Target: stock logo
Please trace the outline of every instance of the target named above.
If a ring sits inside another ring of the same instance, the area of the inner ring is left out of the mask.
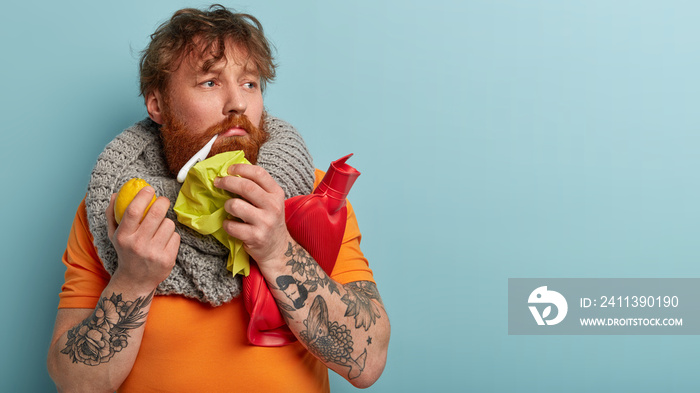
[[[538,325],[555,325],[561,322],[566,316],[568,309],[568,305],[565,298],[559,293],[555,291],[547,290],[547,286],[537,287],[529,296],[528,301],[529,304],[548,304],[548,306],[540,313],[535,305],[530,305],[529,308]],[[552,313],[552,304],[556,307],[557,311],[556,316],[551,319],[547,319]]]

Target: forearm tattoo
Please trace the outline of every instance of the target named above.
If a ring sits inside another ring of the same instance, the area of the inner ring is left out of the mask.
[[[288,249],[285,255],[291,259],[285,264],[292,267],[292,274],[298,274],[305,281],[301,282],[308,292],[314,292],[320,287],[324,288],[327,286],[330,293],[339,293],[338,287],[308,253],[298,244],[294,245],[290,242],[288,245]]]
[[[289,302],[277,300],[280,311],[287,320],[293,319],[291,313],[304,307],[313,299],[307,319],[303,321],[305,328],[300,334],[300,339],[314,355],[325,363],[333,363],[349,368],[348,379],[357,378],[363,371],[367,355],[366,348],[356,359],[352,357],[354,343],[351,328],[338,322],[329,320],[328,306],[322,295],[311,296],[321,288],[328,288],[329,295],[337,294],[346,306],[345,317],[354,317],[356,330],[362,328],[367,332],[381,316],[380,309],[383,305],[375,284],[367,281],[352,282],[342,286],[346,293],[342,295],[337,283],[329,277],[303,248],[297,244],[289,243],[285,256],[289,258],[287,265],[291,267],[291,275],[284,275],[277,277],[272,287],[284,293]],[[372,342],[372,338],[368,335],[366,341],[368,347]]]
[[[342,366],[349,367],[348,378],[353,379],[358,377],[364,369],[367,353],[366,349],[355,360],[351,356],[353,349],[353,342],[351,331],[344,325],[340,325],[334,321],[329,321],[328,314],[328,309],[325,301],[321,296],[317,296],[314,301],[309,311],[308,317],[304,322],[306,330],[300,332],[301,339],[312,353],[325,363],[331,362]]]
[[[382,302],[375,284],[367,281],[350,282],[344,286],[347,292],[340,300],[348,306],[345,313],[345,317],[352,316],[355,320],[355,328],[364,327],[365,331],[368,331],[371,325],[376,323],[376,319],[380,318],[379,305],[371,300],[375,300],[382,306]]]
[[[147,296],[138,298],[134,301],[122,301],[122,295],[113,294],[110,298],[104,297],[99,300],[95,310],[91,316],[67,332],[68,341],[61,353],[69,355],[73,363],[82,363],[93,366],[108,362],[117,353],[128,346],[129,331],[140,327],[145,323],[147,312],[143,310],[151,303],[153,293]]]

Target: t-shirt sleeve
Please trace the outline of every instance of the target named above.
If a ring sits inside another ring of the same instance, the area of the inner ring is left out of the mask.
[[[347,202],[347,221],[342,243],[337,260],[330,277],[341,284],[358,281],[367,281],[374,282],[372,270],[368,267],[368,262],[360,248],[361,235],[354,210],[349,202]],[[316,178],[314,188],[319,184],[325,174],[323,171],[316,169],[315,174]]]
[[[353,208],[348,201],[347,203],[348,216],[345,233],[338,257],[331,276],[334,280],[342,284],[358,281],[367,281],[374,282],[372,270],[368,267],[368,262],[360,248],[361,235]]]
[[[66,267],[65,280],[59,298],[58,308],[94,308],[97,303],[102,292],[110,280],[110,276],[103,266],[93,243],[93,238],[89,230],[84,199],[80,204],[76,213],[62,260]]]

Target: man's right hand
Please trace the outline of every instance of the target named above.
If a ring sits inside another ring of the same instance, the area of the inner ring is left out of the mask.
[[[150,292],[168,276],[174,266],[180,243],[180,235],[175,232],[175,223],[166,217],[170,202],[166,197],[158,197],[144,217],[144,212],[151,200],[155,192],[152,187],[143,187],[125,210],[121,223],[117,224],[114,215],[114,208],[116,193],[112,195],[106,214],[108,223],[108,235],[115,248],[118,255],[118,266],[112,278],[131,284],[140,291]]]

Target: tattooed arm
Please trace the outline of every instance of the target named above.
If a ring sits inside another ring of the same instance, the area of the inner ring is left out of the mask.
[[[284,192],[263,168],[252,165],[233,165],[228,169],[229,176],[216,179],[214,185],[242,197],[228,200],[224,206],[227,212],[240,220],[226,220],[223,226],[228,234],[242,241],[247,252],[257,262],[261,272],[272,289],[273,294],[292,331],[309,350],[326,365],[358,387],[368,387],[376,381],[384,369],[390,332],[389,321],[374,284],[369,282],[360,282],[342,285],[330,279],[314,260],[292,239],[287,230],[284,218]]]
[[[118,268],[103,291],[95,309],[59,309],[47,361],[49,372],[59,391],[114,392],[129,374],[139,349],[153,293],[157,285],[168,276],[174,265],[179,245],[179,236],[174,231],[174,222],[164,217],[170,202],[165,198],[158,198],[142,221],[143,213],[154,193],[152,188],[148,187],[139,193],[126,210],[122,221],[118,228],[114,220],[114,197],[107,208],[108,234],[116,249],[119,260]]]
[[[287,263],[274,265],[278,269],[268,268],[263,272],[281,311],[289,327],[299,339],[317,358],[357,387],[368,387],[378,379],[385,365],[390,331],[389,321],[375,284],[368,281],[353,282],[342,285],[329,278],[326,274],[307,252],[295,242],[290,242],[285,257]]]
[[[140,296],[126,295],[115,285],[108,285],[94,310],[88,309],[59,309],[54,329],[54,334],[48,357],[48,369],[59,391],[83,392],[114,392],[128,375],[133,365],[140,346],[147,314],[150,307],[152,293]]]

